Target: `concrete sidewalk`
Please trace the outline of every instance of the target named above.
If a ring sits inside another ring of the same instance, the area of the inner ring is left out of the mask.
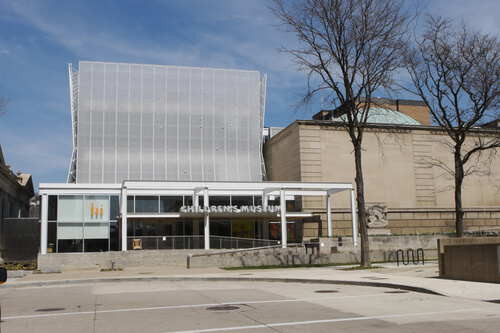
[[[139,268],[113,272],[85,271],[76,271],[48,274],[35,274],[27,275],[21,278],[10,278],[1,288],[15,288],[73,283],[91,283],[115,281],[168,280],[231,280],[291,282],[337,284],[347,284],[385,287],[437,294],[446,296],[478,300],[500,301],[500,284],[439,279],[437,262],[426,262],[425,265],[402,265],[398,266],[394,263],[376,264],[382,268],[363,270],[346,270],[347,266],[311,268],[264,269],[236,270],[228,271],[216,268],[196,269],[189,269],[180,267],[166,268]]]

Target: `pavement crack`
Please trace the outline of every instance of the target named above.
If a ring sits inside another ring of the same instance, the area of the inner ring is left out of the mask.
[[[97,299],[98,295],[95,295],[94,304],[94,310],[93,327],[93,333],[97,332],[96,331],[97,315],[97,308],[98,304]]]

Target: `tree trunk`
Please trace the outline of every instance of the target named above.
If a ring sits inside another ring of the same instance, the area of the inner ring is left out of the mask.
[[[461,147],[455,147],[454,160],[455,158],[455,204],[456,226],[456,237],[463,237],[463,221],[464,213],[462,205],[462,187],[464,176],[464,167],[463,162],[461,156]]]
[[[367,229],[367,223],[365,207],[364,190],[364,185],[362,169],[362,149],[361,144],[358,140],[354,142],[353,141],[355,153],[355,163],[356,175],[355,179],[356,183],[356,190],[358,211],[359,227],[360,236],[361,256],[361,267],[370,267],[371,265],[370,255],[368,234]]]

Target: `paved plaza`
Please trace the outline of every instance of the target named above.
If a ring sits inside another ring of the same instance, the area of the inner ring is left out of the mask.
[[[181,268],[147,269],[132,269],[116,272],[70,272],[58,274],[37,274],[10,280],[0,287],[0,299],[2,307],[2,332],[34,331],[39,332],[282,332],[351,332],[360,331],[381,332],[489,332],[496,331],[500,322],[500,305],[494,301],[500,300],[500,285],[492,284],[438,279],[436,262],[423,266],[396,266],[391,263],[380,269],[345,271],[337,267],[231,271],[212,269],[189,270]]]

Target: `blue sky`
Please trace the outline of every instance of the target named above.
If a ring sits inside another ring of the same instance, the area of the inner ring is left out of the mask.
[[[285,126],[298,118],[311,118],[311,112],[294,113],[292,106],[297,100],[296,94],[304,87],[306,76],[290,66],[291,56],[275,51],[281,46],[294,43],[294,38],[278,32],[270,25],[276,22],[266,6],[269,2],[264,0],[72,0],[0,0],[0,94],[11,95],[8,114],[0,117],[0,142],[4,156],[15,172],[32,173],[36,186],[41,182],[65,182],[72,149],[68,73],[68,62],[77,66],[80,60],[155,64],[257,70],[268,76],[265,126]],[[467,20],[484,32],[495,34],[500,33],[500,20],[496,17],[500,11],[500,2],[489,0],[463,1],[430,1],[427,10],[439,10],[444,15]]]

